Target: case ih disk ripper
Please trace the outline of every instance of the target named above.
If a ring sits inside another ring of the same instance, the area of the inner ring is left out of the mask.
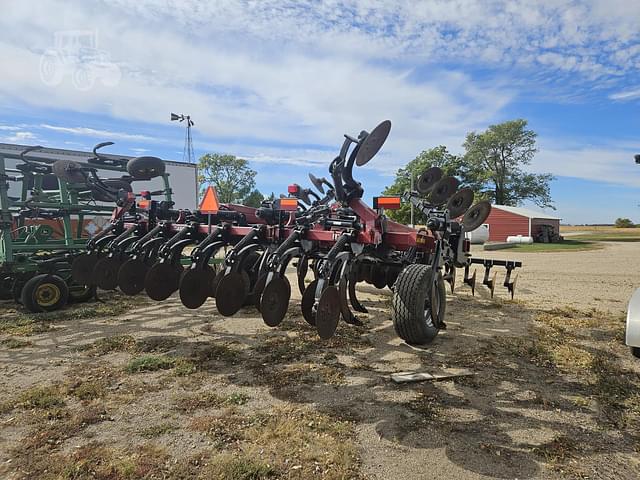
[[[377,197],[372,208],[362,202],[363,188],[353,177],[353,166],[363,167],[378,153],[390,132],[392,122],[384,121],[370,132],[363,131],[356,137],[346,135],[339,154],[331,163],[329,169],[331,181],[308,175],[317,192],[293,184],[288,188],[289,195],[255,209],[240,205],[221,205],[218,210],[198,211],[173,210],[153,200],[138,202],[132,194],[123,192],[111,226],[88,243],[86,254],[75,259],[72,271],[76,281],[106,289],[119,288],[128,295],[145,291],[153,300],[164,300],[177,290],[183,304],[189,308],[198,308],[210,297],[214,297],[219,314],[230,317],[245,305],[255,305],[267,325],[274,327],[282,323],[289,305],[291,285],[285,274],[290,263],[297,268],[297,286],[302,294],[301,306],[304,319],[316,328],[320,338],[327,339],[334,335],[340,318],[350,324],[362,324],[353,312],[367,312],[356,296],[356,282],[366,281],[379,288],[387,286],[393,290],[392,315],[396,333],[409,343],[427,343],[445,326],[445,280],[454,288],[457,268],[464,268],[464,282],[475,290],[476,274],[469,275],[471,264],[484,265],[484,282],[493,294],[497,273],[491,274],[493,266],[506,267],[505,285],[513,297],[517,276],[512,278],[513,269],[521,266],[520,262],[471,258],[465,234],[481,225],[490,212],[490,204],[482,201],[473,206],[473,192],[465,188],[458,190],[459,183],[454,177],[443,177],[441,169],[431,168],[421,175],[415,192],[406,192],[403,199],[412,203],[427,217],[426,229],[416,230],[385,217],[384,210],[399,207],[400,197]],[[221,268],[215,269],[216,253],[229,246]],[[308,273],[314,274],[311,283],[304,282]],[[187,258],[183,253],[188,246],[191,250]]]

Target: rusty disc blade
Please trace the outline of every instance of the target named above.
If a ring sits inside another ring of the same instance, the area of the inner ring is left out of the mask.
[[[118,284],[118,272],[122,263],[117,257],[106,257],[99,260],[96,264],[94,270],[94,284],[99,288],[105,290],[115,290]]]
[[[323,290],[318,303],[316,315],[316,328],[319,335],[323,340],[329,339],[335,334],[340,316],[340,298],[338,288],[332,285]]]
[[[183,274],[180,281],[179,294],[182,304],[189,309],[196,309],[203,305],[209,296],[209,286],[211,281],[213,270],[206,266],[204,269],[188,269]]]
[[[236,272],[231,272],[221,278],[218,284],[216,292],[216,305],[220,314],[224,316],[232,316],[242,307],[248,291],[247,284],[240,273]]]
[[[73,280],[79,284],[86,285],[92,284],[93,273],[95,266],[99,259],[98,253],[83,253],[75,258],[72,263],[71,271]]]
[[[360,146],[356,155],[355,162],[357,166],[362,166],[371,160],[379,151],[389,135],[391,127],[391,121],[385,120],[375,127],[364,140]]]
[[[291,287],[287,278],[283,276],[274,276],[270,282],[265,287],[262,293],[260,304],[260,310],[265,324],[271,327],[277,326],[281,323],[285,316],[289,305],[289,301],[291,293]]]
[[[458,191],[451,197],[447,203],[447,208],[449,211],[450,218],[457,218],[462,215],[470,208],[473,203],[474,197],[474,192],[469,188],[463,188]]]
[[[459,181],[454,177],[445,177],[438,181],[431,191],[429,199],[434,205],[440,205],[445,203],[449,198],[453,196],[457,189],[459,185]]]
[[[444,172],[438,167],[431,167],[422,173],[418,179],[416,186],[417,191],[422,195],[427,195],[433,188],[442,177]]]
[[[491,211],[491,206],[490,202],[486,201],[481,201],[469,209],[465,214],[462,221],[465,231],[470,232],[476,229],[485,222]]]
[[[139,259],[132,258],[125,261],[120,267],[118,274],[118,286],[122,292],[128,295],[136,295],[144,290],[144,283],[146,275],[149,269],[149,266]]]
[[[155,263],[148,271],[145,277],[145,289],[148,296],[153,300],[160,301],[167,299],[173,293],[178,289],[181,271],[177,269],[175,265],[168,263]]]
[[[313,306],[315,302],[315,293],[318,282],[317,278],[311,282],[306,288],[302,296],[301,307],[303,317],[308,324],[315,327],[315,317],[313,313]]]

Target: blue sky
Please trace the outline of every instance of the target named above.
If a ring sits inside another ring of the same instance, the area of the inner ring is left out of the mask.
[[[552,190],[558,216],[571,223],[607,223],[622,215],[640,222],[640,168],[633,165],[633,154],[640,151],[640,2],[624,0],[483,1],[479,0],[423,1],[292,1],[282,0],[198,2],[194,0],[4,1],[0,22],[0,58],[4,59],[0,82],[0,141],[83,149],[105,139],[117,142],[109,151],[126,154],[144,153],[181,160],[184,131],[167,120],[171,111],[191,114],[195,120],[194,143],[197,155],[210,151],[236,154],[250,160],[261,192],[284,192],[289,182],[306,183],[308,171],[324,176],[345,132],[355,134],[387,118],[393,121],[392,133],[380,155],[356,173],[370,198],[392,181],[394,172],[422,150],[442,144],[459,154],[465,134],[511,118],[525,118],[538,134],[538,152],[530,170],[555,174]],[[81,55],[75,45],[79,40],[93,42]],[[93,84],[80,74],[87,71],[95,77]]]

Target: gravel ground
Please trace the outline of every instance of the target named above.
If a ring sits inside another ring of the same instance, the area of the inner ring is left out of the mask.
[[[341,324],[334,340],[322,343],[300,316],[299,295],[294,285],[288,318],[279,328],[269,329],[254,309],[244,309],[231,319],[219,316],[211,299],[200,310],[186,310],[175,296],[159,304],[140,296],[119,313],[57,318],[29,335],[5,332],[0,338],[0,479],[43,478],[41,459],[51,459],[50,478],[67,478],[52,472],[77,472],[73,478],[95,478],[96,468],[108,469],[110,479],[131,478],[119,460],[111,466],[86,455],[81,445],[99,445],[116,459],[142,448],[157,453],[141,462],[150,470],[145,478],[274,478],[269,474],[252,476],[206,471],[221,454],[275,465],[277,478],[471,479],[640,478],[640,429],[640,369],[621,342],[625,302],[640,281],[637,243],[618,243],[593,251],[557,253],[476,252],[478,256],[523,260],[514,303],[508,299],[506,289],[499,285],[494,300],[480,284],[474,298],[459,276],[456,294],[448,295],[447,328],[426,348],[410,347],[396,337],[390,317],[390,291],[360,285],[359,297],[370,313],[361,316],[366,325],[360,329]],[[295,415],[286,414],[295,441],[262,432],[269,441],[242,434],[257,414],[283,416],[283,408],[294,409]],[[443,367],[472,368],[475,377],[398,386],[389,380],[390,374],[402,371],[440,372]],[[169,370],[130,373],[126,365],[147,352],[177,360]],[[34,387],[55,386],[61,403],[31,408],[24,398]],[[212,396],[219,400],[190,411],[176,410],[176,401]],[[314,421],[339,421],[348,425],[318,434]],[[238,435],[225,431],[219,417],[237,420]],[[13,322],[19,315],[8,304],[1,313],[0,321]],[[201,459],[177,470],[179,459],[209,458],[206,469]],[[105,293],[106,305],[132,300]],[[333,441],[343,450],[326,451]],[[357,452],[358,463],[354,466],[350,448]],[[611,313],[589,312],[593,308]]]
[[[625,310],[628,300],[635,289],[640,287],[640,243],[630,242],[603,242],[600,249],[579,251],[524,253],[509,249],[486,252],[474,246],[473,251],[475,256],[491,258],[519,260],[523,262],[523,268],[519,270],[516,294],[516,298],[538,307],[563,306],[567,305],[582,309],[595,308],[606,311],[619,312]],[[506,290],[498,286],[496,290],[498,296],[506,296]],[[478,279],[482,279],[483,269],[478,267]],[[504,277],[499,273],[497,282],[501,282]]]

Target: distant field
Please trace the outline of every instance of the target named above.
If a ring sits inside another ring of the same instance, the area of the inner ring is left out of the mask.
[[[640,228],[616,228],[612,226],[561,226],[560,231],[561,235],[574,234],[568,237],[574,239],[578,238],[582,241],[592,241],[596,242],[601,241],[619,241],[633,242],[640,241]]]

